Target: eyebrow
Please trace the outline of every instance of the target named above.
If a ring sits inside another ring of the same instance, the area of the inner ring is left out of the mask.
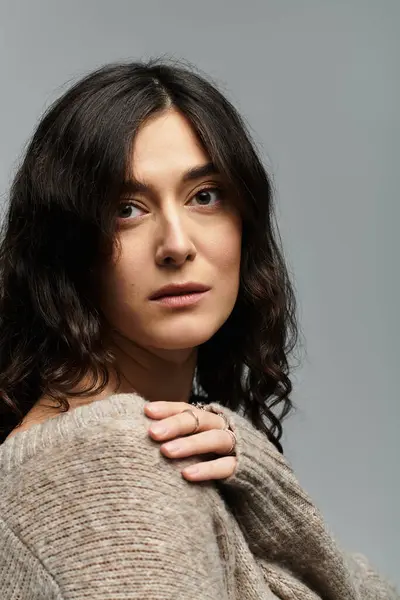
[[[190,169],[184,173],[181,179],[181,183],[187,183],[211,175],[219,175],[220,173],[216,166],[212,161],[207,163]],[[124,180],[121,186],[121,193],[127,193],[148,192],[152,190],[152,186],[136,180],[134,179]]]

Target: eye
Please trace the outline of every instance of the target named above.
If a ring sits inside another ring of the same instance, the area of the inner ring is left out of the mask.
[[[117,219],[124,220],[140,217],[145,212],[143,208],[130,201],[126,201],[120,203],[117,208],[117,213],[116,215]]]
[[[194,201],[197,200],[199,206],[209,207],[213,207],[220,204],[223,194],[223,190],[217,187],[209,187],[198,191],[189,202],[192,206]]]

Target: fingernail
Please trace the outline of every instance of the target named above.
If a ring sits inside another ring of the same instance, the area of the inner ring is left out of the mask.
[[[160,407],[155,406],[150,403],[145,405],[145,408],[151,412],[151,413],[156,414],[160,412]]]
[[[189,467],[184,470],[186,474],[193,475],[198,473],[199,471],[198,467],[196,466],[192,466],[190,467]]]
[[[171,442],[166,444],[165,445],[164,447],[167,451],[172,452],[176,452],[180,450],[180,446],[178,442]]]
[[[155,425],[150,428],[152,432],[158,435],[161,435],[166,433],[167,431],[167,429],[162,425]]]

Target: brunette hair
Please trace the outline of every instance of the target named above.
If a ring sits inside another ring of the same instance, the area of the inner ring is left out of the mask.
[[[0,250],[0,444],[43,394],[58,401],[63,410],[68,410],[71,390],[89,374],[91,379],[84,392],[89,396],[101,392],[108,382],[108,373],[114,359],[104,340],[104,319],[98,305],[91,276],[101,261],[106,260],[115,236],[115,204],[131,153],[132,143],[140,125],[152,115],[173,106],[186,116],[213,162],[232,184],[243,219],[243,233],[240,286],[237,302],[229,319],[213,337],[199,348],[194,390],[205,402],[217,402],[246,415],[257,429],[264,432],[281,452],[282,420],[294,406],[288,395],[292,390],[288,357],[296,346],[299,332],[296,316],[296,301],[285,262],[274,214],[272,183],[264,167],[242,117],[214,83],[194,68],[172,60],[154,58],[146,62],[112,63],[95,70],[78,81],[49,107],[37,126],[12,183]]]

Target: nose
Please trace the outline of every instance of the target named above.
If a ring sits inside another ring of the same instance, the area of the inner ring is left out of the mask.
[[[183,215],[175,214],[163,217],[160,222],[156,250],[156,263],[160,266],[166,266],[179,267],[188,261],[193,261],[196,255],[196,248],[189,234],[188,227]]]

